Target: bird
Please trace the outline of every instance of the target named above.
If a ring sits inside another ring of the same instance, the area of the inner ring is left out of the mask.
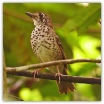
[[[35,26],[35,27],[32,32],[31,35],[30,41],[33,52],[36,56],[39,61],[42,62],[46,62],[58,60],[65,60],[66,58],[63,47],[58,36],[55,32],[54,28],[52,24],[52,21],[49,15],[45,13],[41,12],[37,12],[33,13],[29,12],[26,12],[25,14],[30,17],[32,18],[30,19],[32,19]],[[69,82],[61,81],[56,80],[57,86],[58,84],[59,93],[64,94],[71,93],[69,92],[74,92],[76,90],[75,86],[73,82]],[[59,77],[62,75],[67,75],[67,64],[59,64],[61,65],[50,66],[48,67],[51,72],[52,73],[56,75],[59,75]]]

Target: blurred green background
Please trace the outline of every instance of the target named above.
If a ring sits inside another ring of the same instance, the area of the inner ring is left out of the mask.
[[[86,3],[4,3],[3,6],[3,45],[6,63],[6,65],[11,67],[18,66],[28,65],[36,63],[39,63],[37,59],[34,55],[31,48],[30,41],[30,37],[31,33],[34,28],[34,26],[32,20],[26,14],[25,16],[25,12],[42,12],[47,13],[51,17],[53,24],[54,27],[57,34],[60,38],[66,54],[67,58],[71,58],[75,59],[82,58],[92,58],[96,59],[101,57],[101,23],[100,25],[101,17],[101,4],[99,3],[94,3],[90,4]],[[75,92],[64,95],[59,94],[57,86],[55,82],[55,81],[40,79],[41,80],[37,83],[34,79],[30,78],[8,75],[7,82],[8,80],[8,92],[11,97],[11,100],[16,100],[15,97],[17,97],[26,101],[100,101],[101,99],[101,85],[81,84],[79,83],[75,84],[76,88]],[[76,63],[69,66],[68,73],[71,75],[75,76],[96,77],[101,77],[101,67],[94,63]]]

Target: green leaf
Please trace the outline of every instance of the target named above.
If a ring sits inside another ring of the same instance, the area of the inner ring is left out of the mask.
[[[101,15],[101,4],[99,3],[95,3],[97,4],[89,4],[89,6],[87,7],[81,7],[83,8],[79,10],[78,13],[75,14],[73,18],[74,19],[69,19],[63,27],[63,29],[67,30],[66,29],[69,31],[73,31],[71,30],[77,29],[77,32],[80,34],[84,33],[90,25],[94,25],[92,24],[97,23],[97,20],[100,19]]]

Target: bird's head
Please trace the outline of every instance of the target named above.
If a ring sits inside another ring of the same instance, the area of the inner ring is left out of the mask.
[[[47,14],[40,12],[32,13],[28,12],[24,13],[26,14],[30,17],[31,17],[34,23],[34,25],[46,24],[45,25],[51,24],[51,20],[49,16]]]

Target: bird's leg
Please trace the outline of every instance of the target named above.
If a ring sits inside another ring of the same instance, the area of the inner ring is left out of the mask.
[[[36,75],[42,70],[45,68],[41,68],[33,71],[34,77],[34,79],[36,79]],[[39,81],[39,79],[36,80]]]
[[[60,78],[62,75],[59,71],[59,70],[58,66],[56,66],[58,73],[57,72],[55,76],[58,76],[59,77],[58,81],[60,84]]]

